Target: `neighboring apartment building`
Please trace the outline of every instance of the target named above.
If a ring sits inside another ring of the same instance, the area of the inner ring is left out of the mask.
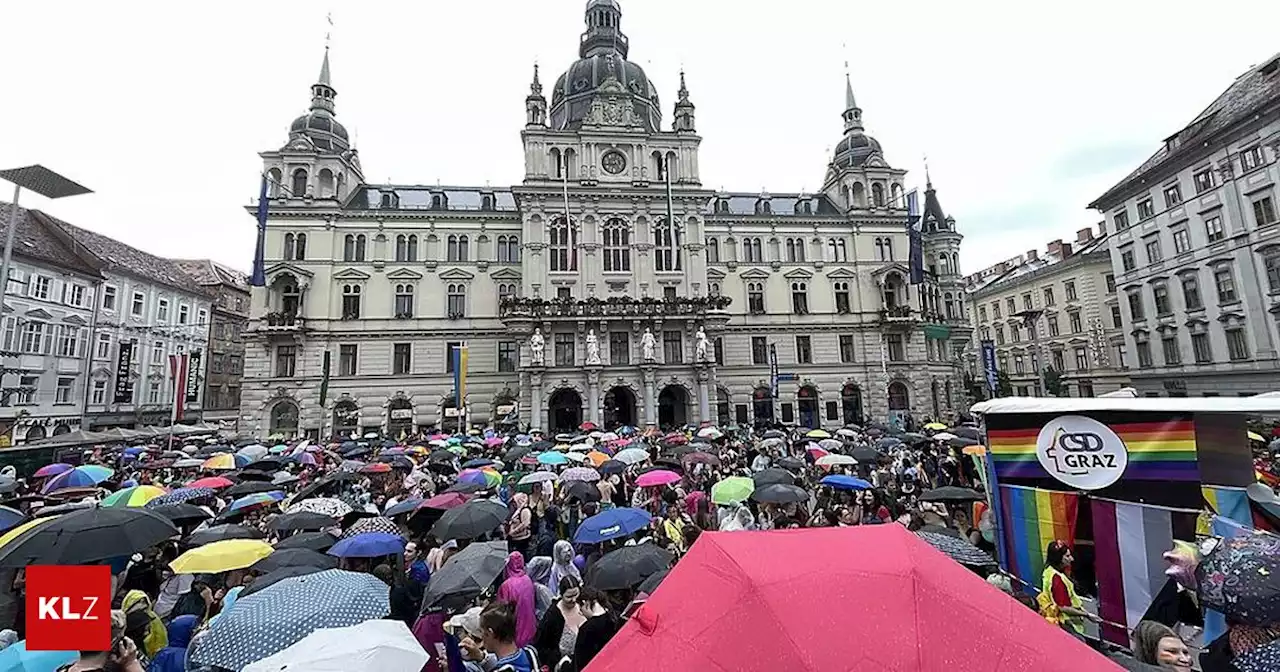
[[[78,430],[84,410],[85,375],[93,307],[103,275],[97,261],[69,246],[42,212],[19,208],[8,284],[3,297],[3,342],[0,346],[0,447],[29,442]],[[12,205],[0,202],[0,241],[7,233]]]
[[[248,319],[250,295],[247,280],[243,273],[209,260],[174,260],[176,265],[213,297],[208,349],[205,355],[203,420],[209,423],[218,422],[228,429],[238,429],[242,377],[245,350],[243,334]]]
[[[1280,389],[1280,194],[1276,187],[1280,171],[1280,54],[1242,74],[1210,105],[1182,129],[1165,139],[1163,146],[1132,173],[1089,205],[1105,214],[1111,237],[1111,261],[1123,301],[1132,383],[1147,396],[1245,396]]]
[[[55,220],[65,241],[95,258],[104,268],[105,279],[95,306],[96,314],[90,336],[93,363],[90,374],[85,429],[94,430],[116,427],[169,424],[173,408],[173,378],[168,355],[186,353],[192,355],[185,415],[178,421],[192,423],[202,420],[203,391],[192,382],[203,375],[204,353],[207,349],[212,298],[173,262],[142,251],[98,233]]]
[[[656,87],[630,53],[617,2],[592,1],[576,59],[545,96],[536,70],[525,104],[524,181],[514,187],[461,187],[367,184],[345,129],[336,119],[327,53],[309,111],[292,123],[286,145],[261,154],[271,183],[265,288],[253,288],[242,411],[258,434],[331,433],[379,429],[391,433],[459,422],[454,408],[464,405],[473,422],[512,421],[547,430],[569,430],[581,423],[676,426],[700,421],[838,426],[896,415],[939,416],[962,408],[960,353],[971,335],[957,258],[962,237],[930,186],[923,199],[924,284],[909,283],[904,171],[890,166],[879,142],[867,133],[851,88],[847,85],[842,134],[816,193],[717,192],[702,185],[694,106],[682,78],[666,125]],[[451,351],[460,345],[468,348],[467,399],[455,400]],[[327,398],[320,400],[325,356],[332,358]],[[536,362],[529,341],[538,329],[545,360]],[[699,357],[698,338],[706,332],[706,358]],[[771,362],[779,374],[774,395]]]
[[[995,345],[997,368],[1008,377],[1009,393],[1019,396],[1042,396],[1046,395],[1090,397],[1128,385],[1123,329],[1105,229],[1096,236],[1092,229],[1081,229],[1074,243],[1051,241],[1042,255],[1036,249],[968,276],[970,309],[977,333],[976,342],[990,341]],[[976,381],[986,387],[980,355],[972,371]]]

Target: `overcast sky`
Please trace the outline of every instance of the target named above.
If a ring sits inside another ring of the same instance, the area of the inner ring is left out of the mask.
[[[966,236],[961,263],[966,274],[1101,220],[1085,206],[1199,112],[1240,73],[1279,50],[1280,3],[1273,0],[1076,0],[1070,3],[1017,0],[900,0],[896,2],[691,0],[621,0],[632,55],[660,89],[667,128],[682,64],[697,112],[703,183],[714,190],[816,190],[840,133],[846,58],[868,131],[881,141],[890,164],[909,169],[908,182],[923,186],[925,154],[943,205]],[[584,0],[219,2],[47,0],[5,3],[0,58],[6,84],[0,166],[42,162],[98,192],[56,203],[32,195],[25,203],[160,255],[210,257],[247,271],[252,261],[253,219],[243,208],[256,196],[261,152],[284,144],[289,122],[307,109],[332,11],[332,65],[338,117],[354,134],[369,181],[509,185],[522,179],[521,130],[533,61],[540,62],[547,86],[574,60],[583,23]]]

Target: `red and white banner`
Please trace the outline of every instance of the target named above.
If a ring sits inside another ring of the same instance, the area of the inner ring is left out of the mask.
[[[173,423],[181,422],[184,416],[189,372],[189,355],[185,353],[178,355],[170,355],[169,359],[171,379],[173,383]]]

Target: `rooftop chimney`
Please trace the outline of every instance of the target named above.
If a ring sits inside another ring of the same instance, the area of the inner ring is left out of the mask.
[[[1047,254],[1051,256],[1054,255],[1059,255],[1061,258],[1066,256],[1063,252],[1063,241],[1059,238],[1048,243],[1047,248]]]
[[[1038,260],[1038,254],[1037,250],[1033,249],[1027,251],[1025,255],[1025,261],[1029,262]]]
[[[1085,228],[1077,231],[1077,237],[1076,244],[1083,245],[1094,240],[1094,234],[1092,228]]]

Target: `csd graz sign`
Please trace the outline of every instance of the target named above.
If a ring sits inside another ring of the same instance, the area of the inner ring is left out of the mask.
[[[1077,415],[1063,415],[1053,419],[1042,428],[1037,438],[1037,456],[1040,463],[1050,475],[1069,486],[1083,490],[1096,490],[1110,486],[1121,478],[1128,464],[1128,451],[1122,440],[1107,426],[1091,418]]]

